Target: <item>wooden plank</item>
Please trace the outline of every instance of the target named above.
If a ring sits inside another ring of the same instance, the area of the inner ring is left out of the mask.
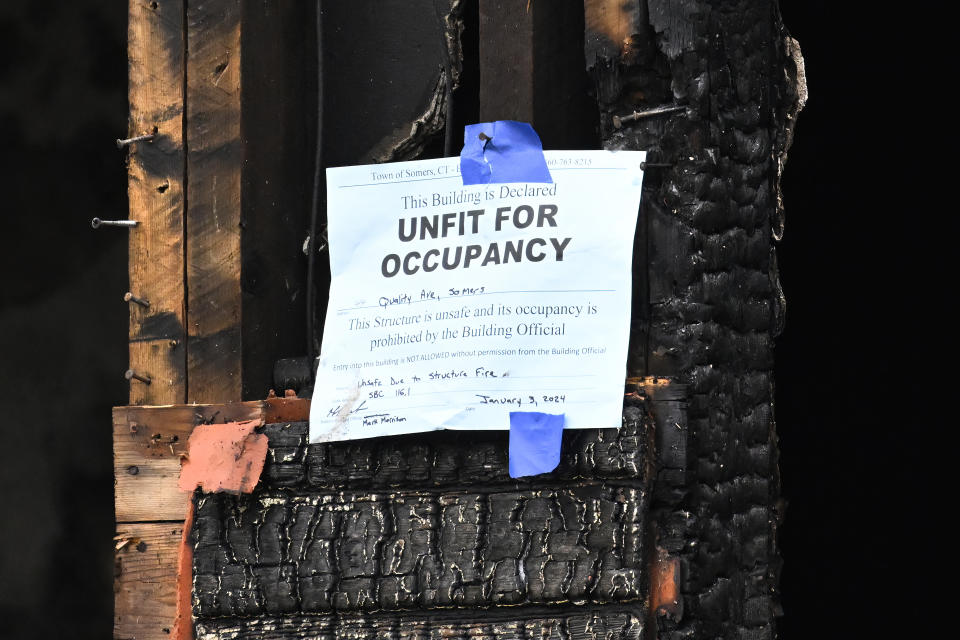
[[[185,400],[186,387],[185,370],[185,351],[183,337],[178,338],[165,338],[150,340],[137,340],[129,342],[129,351],[130,367],[139,374],[149,376],[152,382],[148,385],[135,379],[130,381],[130,405],[181,403]]]
[[[588,84],[582,47],[570,45],[582,41],[584,26],[583,5],[572,2],[524,2],[520,0],[479,0],[480,121],[511,119],[532,123],[546,149],[597,148],[600,144],[595,132],[596,112],[588,97]]]
[[[309,400],[276,398],[270,400],[208,405],[177,405],[153,407],[118,407],[113,410],[114,471],[115,477],[115,516],[118,523],[184,519],[190,494],[179,491],[177,485],[180,468],[180,455],[185,452],[187,440],[194,427],[202,423],[220,423],[261,418],[265,423],[305,420],[309,412]]]
[[[646,373],[672,376],[691,390],[685,419],[662,425],[662,435],[689,433],[684,441],[657,442],[664,457],[653,499],[660,507],[658,541],[668,551],[685,555],[681,588],[684,615],[673,634],[683,636],[774,638],[780,562],[776,544],[779,489],[776,428],[773,419],[773,341],[778,295],[773,243],[778,234],[776,194],[770,194],[778,173],[777,152],[794,105],[782,23],[773,2],[753,1],[724,7],[702,0],[678,2],[651,0],[641,4],[643,30],[623,56],[597,57],[594,70],[605,148],[647,150],[647,161],[664,165],[644,175],[643,217],[647,225],[649,304]],[[613,117],[668,104],[683,104],[687,110],[613,126]],[[668,475],[676,479],[672,496],[663,493]],[[736,47],[703,47],[706,42],[738,42]],[[709,176],[709,188],[703,189],[703,176]]]
[[[241,291],[240,276],[242,144],[240,134],[241,19],[240,0],[188,0],[186,15],[187,49],[186,72],[186,131],[188,176],[186,226],[187,318],[187,402],[223,402],[241,399]]]
[[[622,82],[616,72],[621,56],[629,60],[643,54],[640,43],[648,43],[655,40],[646,21],[647,11],[646,3],[633,3],[620,0],[584,0],[584,55],[586,68],[593,69],[596,91],[602,103],[609,92],[619,92]],[[650,318],[649,301],[648,248],[649,238],[648,227],[652,202],[656,200],[656,194],[650,188],[650,179],[646,175],[644,179],[645,188],[634,238],[631,321],[627,368],[629,375],[646,375],[648,368],[648,339]],[[671,95],[651,90],[647,77],[659,77],[656,67],[647,61],[642,83],[630,86],[630,90],[625,98],[629,101],[638,99],[657,100],[667,103],[671,100]],[[625,106],[619,113],[629,113],[630,109]],[[648,156],[648,161],[657,161],[655,156]],[[647,149],[649,145],[641,145],[635,148]],[[594,121],[599,121],[599,114],[595,114]]]
[[[141,223],[129,233],[129,270],[130,292],[150,302],[149,308],[130,303],[129,346],[130,367],[154,380],[150,385],[131,380],[130,404],[158,404],[182,402],[186,399],[184,333],[184,314],[183,193],[185,162],[182,134],[183,118],[183,76],[184,70],[183,3],[175,0],[130,0],[128,30],[130,136],[157,133],[153,142],[134,143],[130,147],[128,169],[129,217]]]
[[[242,106],[241,124],[245,158],[242,179],[243,236],[242,241],[242,370],[244,398],[263,398],[273,386],[272,373],[277,358],[306,356],[306,258],[301,248],[309,229],[315,149],[316,83],[315,3],[283,3],[243,0],[243,48],[257,55],[242,56]],[[317,254],[317,279],[324,283],[321,300],[325,300],[329,273],[321,273],[327,257]]]
[[[480,0],[479,7],[480,107],[480,122],[487,122],[506,119],[534,123],[534,61],[532,4],[513,0]],[[504,64],[508,59],[511,64]]]
[[[117,531],[117,545],[122,547],[115,552],[115,607],[114,638],[120,640],[169,640],[176,613],[177,586],[176,582],[178,553],[183,529],[183,522],[167,523],[140,523],[119,525]]]

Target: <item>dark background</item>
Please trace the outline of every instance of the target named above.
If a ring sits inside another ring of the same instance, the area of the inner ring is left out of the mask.
[[[803,47],[811,98],[800,118],[785,177],[787,227],[778,257],[788,304],[786,331],[777,345],[777,414],[786,516],[780,539],[784,558],[782,639],[919,636],[930,614],[926,573],[932,571],[926,515],[934,505],[928,476],[936,424],[922,407],[937,405],[930,391],[930,353],[951,329],[928,307],[940,297],[936,278],[943,271],[930,241],[947,233],[916,222],[931,211],[923,195],[937,188],[912,140],[897,139],[905,113],[895,100],[923,95],[914,63],[902,57],[904,42],[879,44],[899,27],[894,16],[823,1],[782,1],[785,23]],[[0,290],[0,394],[7,399],[0,423],[0,638],[109,638],[112,626],[112,475],[110,406],[126,403],[127,307],[120,297],[126,289],[126,231],[90,228],[91,217],[125,218],[127,189],[123,154],[112,143],[126,132],[126,1],[78,0],[70,3],[1,3],[0,10],[0,206],[3,212],[2,286]]]

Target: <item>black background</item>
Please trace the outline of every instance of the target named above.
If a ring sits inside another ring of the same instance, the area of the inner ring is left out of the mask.
[[[781,3],[786,25],[803,47],[811,99],[800,118],[784,181],[788,225],[778,256],[788,305],[786,331],[776,346],[777,414],[786,516],[780,539],[784,558],[782,638],[925,637],[924,625],[944,614],[930,612],[933,532],[926,524],[935,505],[927,470],[934,465],[938,422],[926,408],[939,405],[929,383],[938,376],[931,357],[952,330],[949,317],[934,312],[934,302],[950,293],[939,286],[950,212],[936,212],[925,199],[943,185],[927,172],[930,161],[907,136],[905,122],[936,121],[938,113],[924,104],[918,63],[906,58],[905,17],[834,2],[789,0]],[[0,3],[0,196],[3,280],[0,294],[0,490],[0,638],[109,638],[112,626],[112,491],[110,406],[125,403],[126,333],[126,231],[90,228],[91,217],[123,218],[127,207],[124,156],[112,142],[126,132],[126,1],[76,0],[70,3]]]

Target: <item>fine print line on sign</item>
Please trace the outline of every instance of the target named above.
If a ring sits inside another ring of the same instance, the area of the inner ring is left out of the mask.
[[[364,438],[439,429],[508,429],[511,411],[564,414],[564,428],[607,428],[620,427],[632,289],[632,249],[642,182],[643,152],[556,151],[543,153],[554,182],[432,186],[431,180],[459,179],[457,158],[329,169],[327,173],[331,280],[329,309],[326,320],[311,413],[310,442]]]
[[[458,179],[458,175],[448,175],[446,176],[439,176],[402,180],[379,182],[372,182],[356,184],[341,185],[337,188],[341,189],[374,186],[385,184],[398,184],[428,181]],[[625,167],[562,167],[558,168],[550,167],[551,171],[624,171],[629,170]]]

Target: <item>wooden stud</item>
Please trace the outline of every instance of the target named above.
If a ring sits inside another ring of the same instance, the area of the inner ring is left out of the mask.
[[[187,6],[186,115],[187,168],[186,263],[187,295],[187,402],[226,402],[241,400],[241,288],[240,277],[242,141],[240,135],[240,57],[241,9],[239,0],[189,0]]]
[[[315,152],[316,82],[315,4],[311,2],[282,3],[277,2],[243,2],[243,49],[257,54],[243,56],[241,122],[244,151],[242,190],[243,239],[242,244],[242,369],[244,398],[264,398],[273,384],[272,372],[277,358],[306,355],[306,257],[300,249],[309,230]],[[324,283],[318,291],[324,301],[329,274],[325,268],[326,256],[317,254],[315,282]]]
[[[128,177],[129,217],[141,223],[129,232],[129,269],[130,291],[151,301],[150,308],[130,304],[129,344],[130,367],[148,374],[154,383],[148,385],[133,381],[130,386],[129,403],[134,404],[159,404],[184,402],[186,398],[184,335],[184,258],[183,247],[184,179],[185,161],[182,136],[183,118],[183,76],[184,72],[183,3],[172,0],[130,0],[128,33],[130,136],[156,132],[153,141],[133,143],[129,148]]]
[[[176,585],[177,561],[183,526],[182,522],[168,523],[142,523],[119,525],[117,530],[115,560],[115,607],[114,638],[122,639],[135,638],[139,640],[169,640],[176,613]],[[184,508],[181,518],[187,513]]]

